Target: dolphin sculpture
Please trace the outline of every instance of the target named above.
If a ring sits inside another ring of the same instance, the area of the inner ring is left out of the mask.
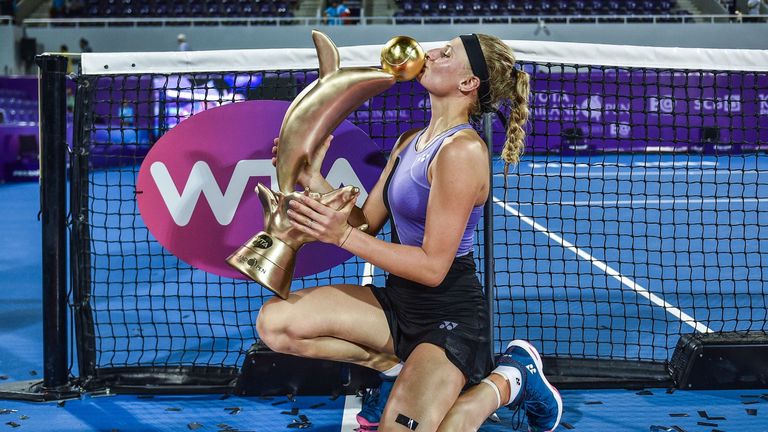
[[[312,35],[319,60],[319,78],[304,89],[289,106],[283,121],[279,135],[277,178],[280,192],[289,193],[295,190],[296,181],[303,165],[313,158],[325,140],[338,125],[365,101],[393,86],[397,78],[392,74],[376,68],[340,68],[340,58],[337,48],[325,34],[313,30]]]
[[[317,157],[318,152],[325,140],[338,125],[365,101],[393,86],[395,82],[412,79],[423,69],[424,53],[414,40],[404,37],[393,38],[382,50],[383,69],[371,68],[341,68],[338,50],[331,40],[321,32],[313,31],[312,35],[319,61],[319,77],[302,91],[289,106],[280,129],[276,168],[279,191],[273,191],[262,184],[258,185],[257,190],[264,212],[265,228],[227,258],[227,262],[237,270],[271,290],[284,300],[288,297],[298,249],[313,238],[294,229],[287,215],[288,203],[300,194],[295,189],[301,168]],[[358,189],[352,185],[323,194],[306,191],[313,199],[338,210],[356,197]],[[356,207],[349,219],[357,229],[365,230],[368,226],[362,211]]]

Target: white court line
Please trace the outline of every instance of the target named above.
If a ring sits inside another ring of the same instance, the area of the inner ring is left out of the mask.
[[[680,204],[684,205],[697,204],[734,203],[768,203],[768,198],[764,199],[756,198],[745,199],[733,198],[723,198],[721,199],[716,198],[712,199],[661,199],[645,200],[641,199],[619,200],[608,201],[604,200],[565,201],[529,202],[515,202],[510,204],[522,206],[525,205],[551,205],[574,206],[606,206],[629,205],[670,204]]]
[[[362,275],[361,284],[363,286],[374,283],[373,282],[374,268],[374,266],[367,262],[366,262],[364,266],[363,277]]]
[[[358,397],[355,395],[347,395],[345,398],[345,403],[340,432],[353,432],[360,427],[356,418],[357,413],[360,411],[362,403],[362,398]]]
[[[565,248],[575,253],[581,258],[590,262],[591,264],[617,280],[623,285],[631,289],[641,296],[646,298],[656,305],[664,308],[667,312],[701,333],[712,333],[711,329],[680,310],[623,275],[603,262],[598,260],[582,249],[577,247],[563,238],[547,230],[547,228],[539,224],[529,217],[524,215],[494,196],[493,199],[495,203],[530,226],[546,235],[552,240],[561,245]]]

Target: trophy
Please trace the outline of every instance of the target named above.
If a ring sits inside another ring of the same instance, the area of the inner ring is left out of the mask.
[[[422,71],[425,61],[425,53],[415,40],[402,36],[394,37],[382,48],[381,57],[382,68],[340,68],[339,51],[327,35],[313,30],[312,35],[319,61],[319,77],[302,91],[290,105],[284,117],[280,131],[276,166],[279,191],[273,191],[262,184],[256,187],[264,212],[265,228],[227,258],[227,263],[245,275],[261,284],[283,299],[288,297],[294,272],[296,254],[302,245],[314,239],[294,229],[287,215],[290,201],[299,197],[303,193],[294,191],[301,168],[317,158],[318,152],[325,140],[336,127],[365,101],[391,87],[395,82],[412,80]],[[308,191],[302,192],[324,204],[338,210],[356,197],[358,189],[352,185],[323,194]],[[354,228],[365,230],[368,226],[360,208],[354,208],[348,220],[359,222]]]

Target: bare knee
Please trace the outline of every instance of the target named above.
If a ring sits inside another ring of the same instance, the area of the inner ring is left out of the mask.
[[[272,298],[262,305],[257,317],[256,328],[260,339],[273,351],[282,353],[295,354],[294,349],[296,345],[293,341],[294,337],[290,328],[289,309],[288,304],[277,298]]]

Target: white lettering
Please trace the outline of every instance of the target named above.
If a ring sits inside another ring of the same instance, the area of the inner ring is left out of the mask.
[[[650,97],[648,111],[651,112],[661,112],[667,114],[673,113],[674,108],[674,101],[670,98],[664,98]]]
[[[768,115],[768,94],[761,94],[759,95],[758,95],[760,102],[759,116],[760,115]]]
[[[712,111],[731,112],[741,112],[741,94],[729,94],[721,98],[694,100],[694,109],[697,111],[714,112]]]
[[[150,168],[150,173],[173,220],[179,226],[186,226],[190,221],[201,194],[204,195],[218,223],[223,226],[230,224],[240,203],[248,181],[252,177],[269,177],[269,187],[273,189],[277,185],[276,172],[269,159],[263,160],[243,160],[237,163],[227,186],[222,193],[208,164],[204,161],[195,162],[180,194],[164,162],[154,162]],[[327,180],[332,186],[353,185],[362,189],[357,204],[362,205],[368,195],[360,180],[346,159],[340,157],[333,164],[327,176]]]
[[[175,223],[179,226],[186,226],[190,220],[201,193],[205,196],[218,223],[225,226],[231,223],[248,181],[253,176],[270,177],[270,184],[276,184],[276,174],[270,160],[244,160],[237,163],[231,178],[223,194],[222,193],[207,163],[203,161],[197,161],[194,165],[180,195],[165,164],[161,162],[156,162],[151,165],[150,172]]]
[[[609,126],[609,136],[615,137],[628,138],[631,133],[631,128],[628,124],[623,124],[611,123]]]

